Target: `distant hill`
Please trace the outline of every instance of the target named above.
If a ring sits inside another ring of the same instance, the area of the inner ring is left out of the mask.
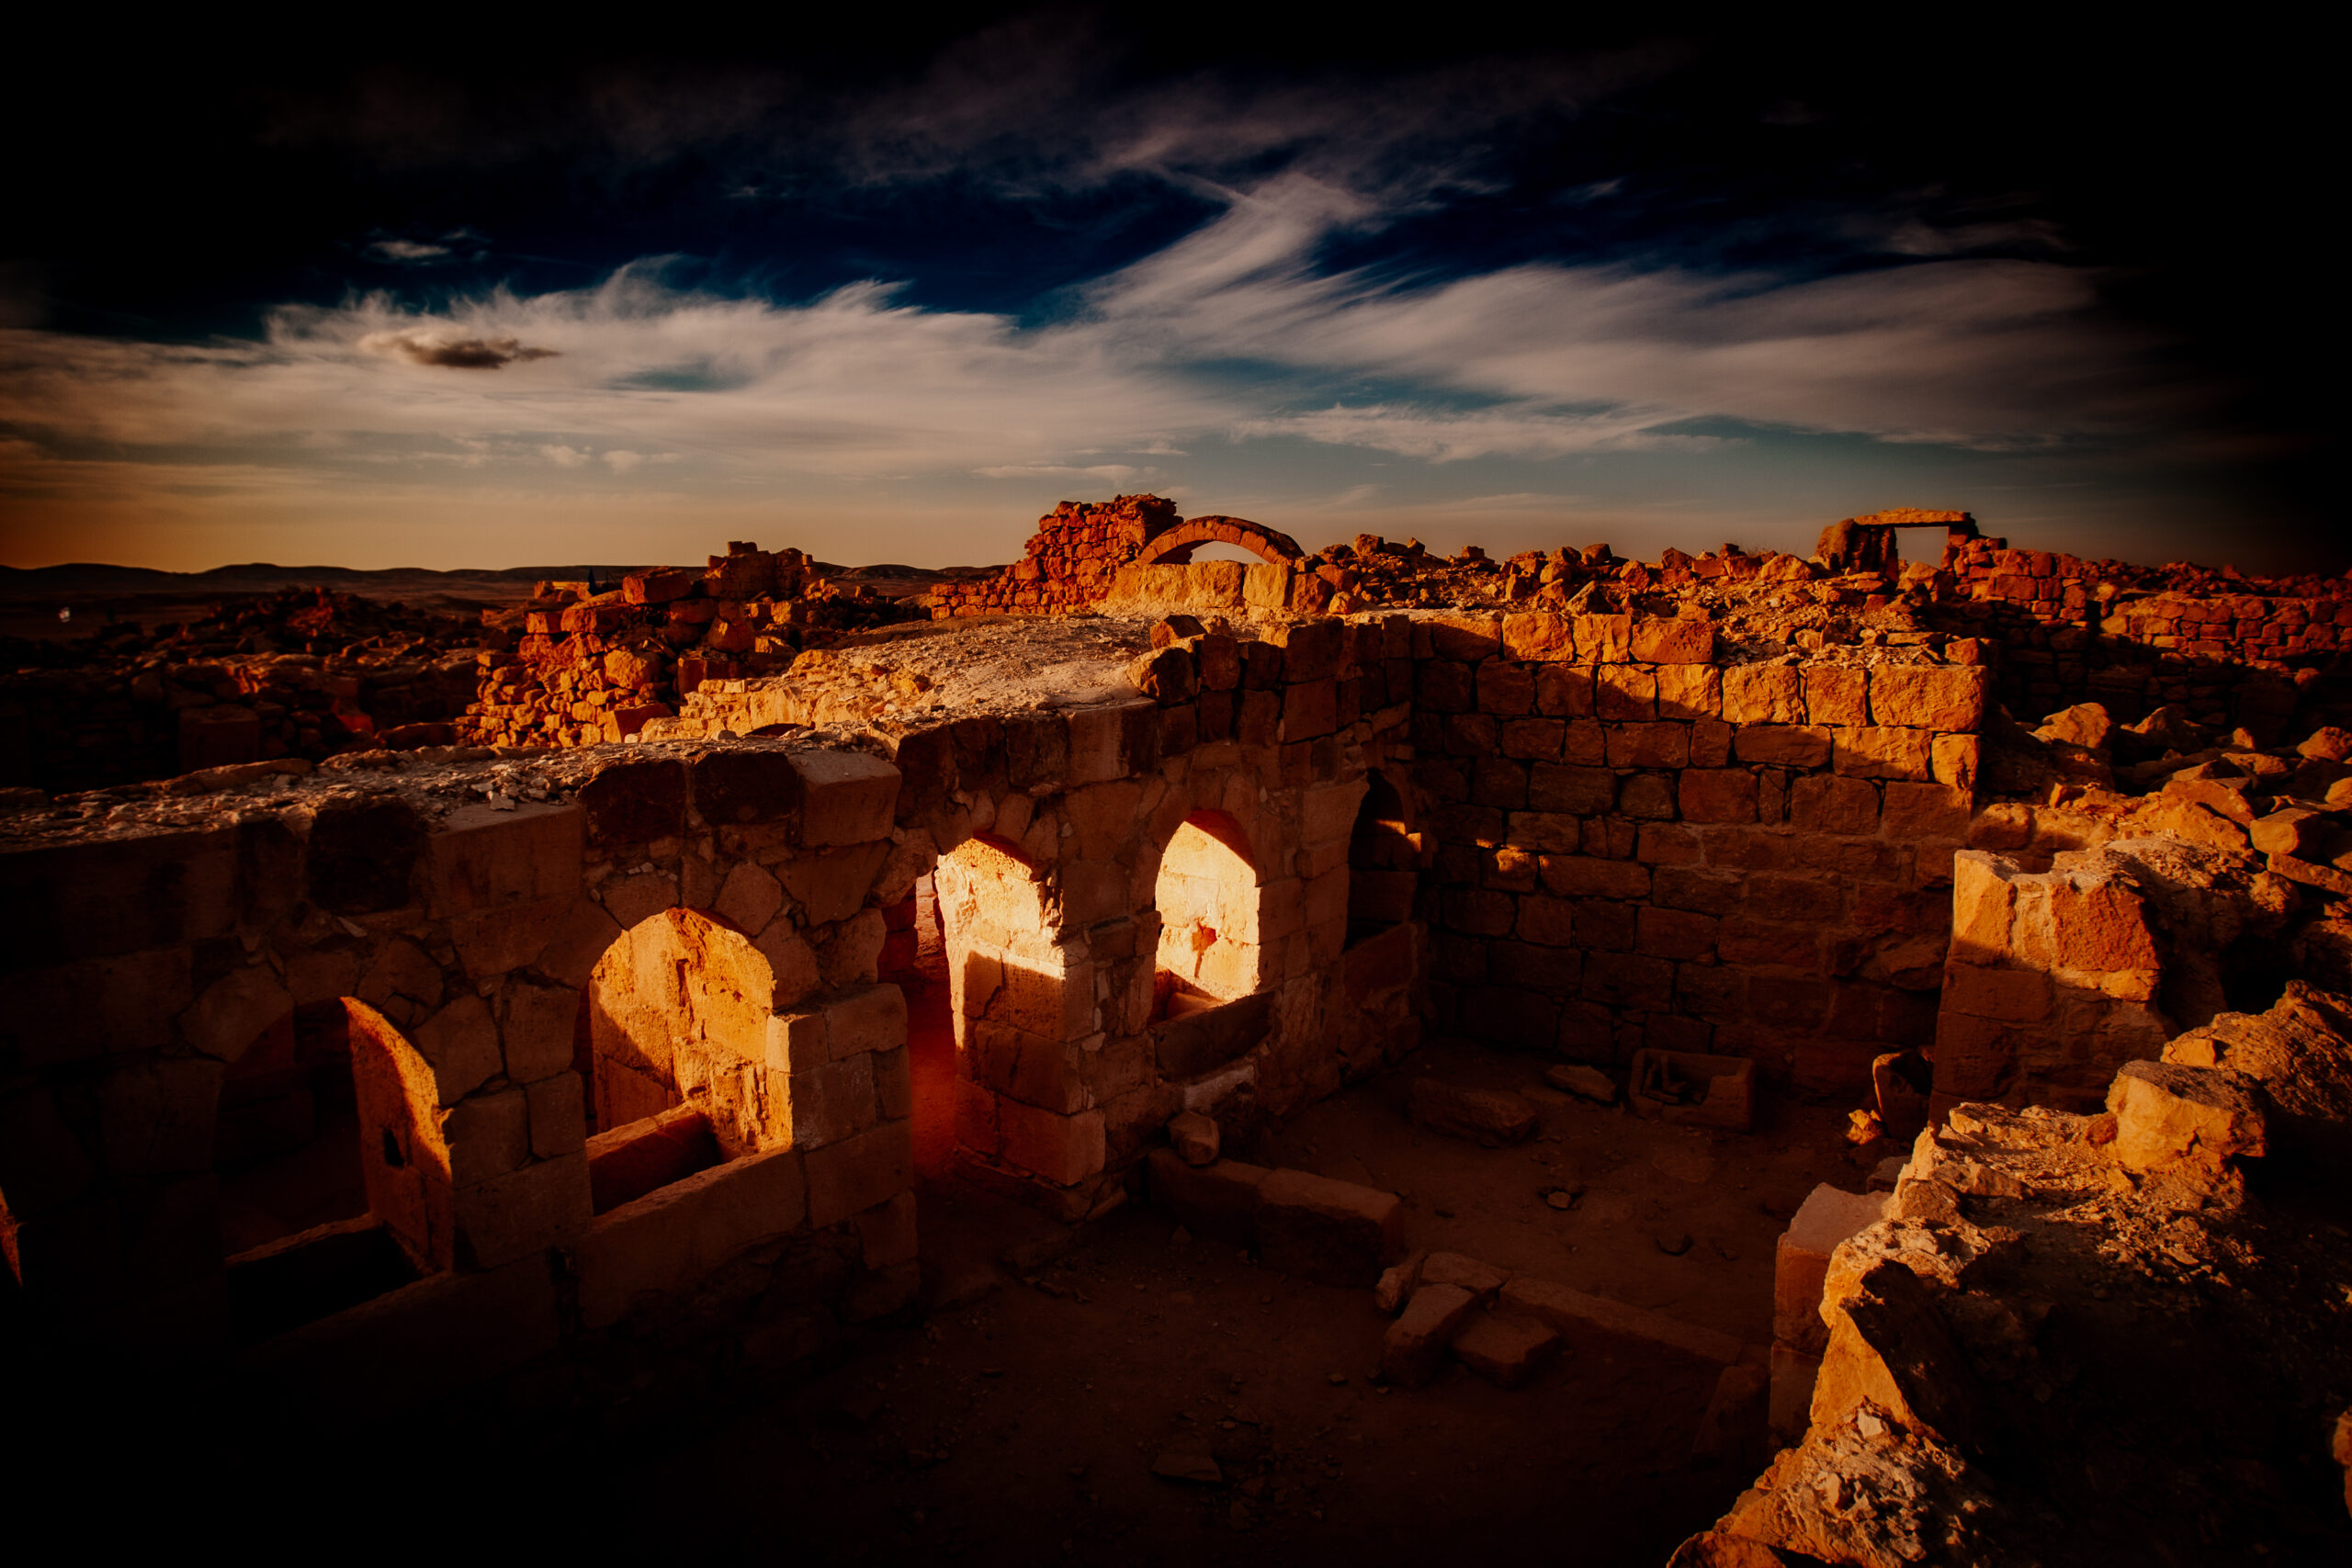
[[[321,586],[377,600],[446,598],[500,603],[523,598],[536,581],[589,581],[616,586],[625,574],[650,569],[644,565],[560,565],[446,570],[409,568],[368,570],[334,566],[286,567],[265,562],[225,566],[200,572],[177,572],[98,563],[74,563],[35,569],[0,568],[0,603],[70,603],[111,597],[268,592],[297,586]],[[932,570],[896,564],[852,568],[815,562],[827,574],[870,582],[882,592],[907,592],[938,580],[992,575],[999,568],[955,567]]]

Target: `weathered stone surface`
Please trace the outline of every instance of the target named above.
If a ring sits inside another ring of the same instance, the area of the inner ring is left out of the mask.
[[[1439,1251],[1430,1253],[1423,1260],[1418,1283],[1456,1285],[1470,1292],[1480,1306],[1491,1305],[1510,1277],[1509,1271],[1459,1252]]]
[[[2129,1168],[2145,1171],[2180,1167],[2215,1174],[2234,1156],[2260,1156],[2266,1152],[2264,1115],[2244,1080],[2226,1069],[2192,1067],[2172,1063],[2135,1061],[2124,1063],[2109,1093],[2108,1109],[2117,1119],[2114,1156]]]
[[[1442,1366],[1453,1337],[1476,1306],[1472,1292],[1454,1285],[1422,1285],[1413,1292],[1401,1314],[1391,1323],[1384,1337],[1380,1365],[1383,1375],[1389,1381],[1406,1388],[1417,1388],[1429,1381]]]
[[[1533,1134],[1541,1121],[1533,1106],[1523,1098],[1512,1093],[1468,1089],[1425,1077],[1414,1079],[1409,1105],[1411,1118],[1430,1130],[1480,1143],[1489,1147],[1521,1142]]]
[[[1213,1118],[1196,1111],[1186,1111],[1172,1119],[1168,1125],[1171,1146],[1187,1166],[1197,1168],[1208,1166],[1218,1158],[1221,1139],[1219,1126]]]
[[[1267,1267],[1319,1283],[1368,1288],[1402,1251],[1402,1203],[1395,1194],[1290,1169],[1276,1169],[1259,1185],[1254,1226],[1260,1256]]]
[[[1255,1240],[1255,1216],[1262,1187],[1272,1173],[1265,1168],[1223,1158],[1201,1168],[1188,1166],[1174,1149],[1154,1148],[1147,1158],[1148,1194],[1153,1205],[1169,1209],[1191,1232],[1233,1246],[1248,1246]]]
[[[1456,1359],[1475,1373],[1500,1389],[1512,1389],[1522,1385],[1561,1344],[1559,1334],[1548,1325],[1529,1320],[1498,1316],[1482,1310],[1471,1313],[1453,1334],[1451,1348]]]

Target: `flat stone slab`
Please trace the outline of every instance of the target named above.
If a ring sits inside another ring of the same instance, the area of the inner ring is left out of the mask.
[[[1456,1358],[1476,1373],[1499,1388],[1513,1389],[1526,1382],[1544,1359],[1562,1345],[1559,1334],[1547,1325],[1532,1320],[1499,1317],[1487,1312],[1473,1312],[1453,1337],[1452,1348]]]

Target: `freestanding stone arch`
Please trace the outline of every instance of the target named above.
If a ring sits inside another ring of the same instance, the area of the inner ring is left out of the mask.
[[[1270,564],[1289,564],[1302,558],[1305,552],[1291,536],[1250,520],[1220,515],[1191,518],[1150,539],[1144,547],[1132,564],[1148,565],[1171,565],[1190,563],[1195,547],[1207,543],[1224,543],[1250,550]]]

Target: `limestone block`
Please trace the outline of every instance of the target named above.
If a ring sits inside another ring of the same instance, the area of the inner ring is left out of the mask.
[[[1769,1430],[1774,1441],[1789,1447],[1801,1438],[1810,1421],[1810,1411],[1822,1359],[1819,1355],[1801,1352],[1777,1342],[1770,1348],[1769,1366],[1770,1382],[1768,1413]]]
[[[1555,661],[1576,658],[1574,630],[1571,617],[1546,612],[1511,614],[1502,619],[1501,644],[1504,656],[1510,660]]]
[[[1867,724],[1867,671],[1856,667],[1819,664],[1803,668],[1801,672],[1808,723],[1814,726],[1860,727]]]
[[[1414,1121],[1440,1134],[1467,1139],[1489,1147],[1519,1143],[1532,1135],[1541,1122],[1532,1104],[1516,1094],[1464,1088],[1425,1076],[1413,1079],[1408,1110]]]
[[[1819,1313],[1831,1253],[1846,1240],[1887,1217],[1887,1193],[1851,1193],[1825,1183],[1816,1187],[1799,1208],[1776,1245],[1774,1288],[1774,1345],[1817,1359],[1827,1345],[1827,1328]]]
[[[578,1072],[565,1071],[526,1086],[531,1155],[538,1159],[551,1159],[583,1148],[585,1141],[584,1087]]]
[[[791,1146],[808,1149],[832,1145],[875,1126],[880,1119],[869,1055],[862,1054],[785,1076],[780,1087],[772,1080],[768,1089],[773,1095],[780,1088],[788,1122]]]
[[[918,1252],[917,1205],[913,1191],[902,1191],[886,1202],[865,1211],[854,1216],[861,1245],[861,1258],[865,1269],[877,1271],[914,1261]]]
[[[691,770],[691,797],[695,810],[712,827],[789,820],[802,805],[803,776],[793,756],[779,750],[746,748],[712,751],[695,759]]]
[[[449,931],[467,976],[475,980],[486,979],[533,962],[562,928],[579,898],[577,892],[458,915],[450,919]]]
[[[679,905],[679,879],[674,872],[656,871],[608,878],[596,891],[600,901],[615,920],[625,930]]]
[[[467,994],[458,998],[415,1031],[412,1037],[416,1051],[432,1068],[439,1105],[451,1107],[504,1068],[499,1033],[489,1005],[478,995]]]
[[[497,1093],[472,1095],[444,1113],[441,1133],[448,1152],[452,1182],[462,1190],[520,1168],[532,1157],[528,1100],[526,1090],[512,1089]]]
[[[797,1229],[807,1211],[807,1189],[800,1156],[789,1150],[748,1156],[674,1181],[593,1220],[575,1250],[582,1326],[593,1329],[607,1326],[650,1299],[689,1290],[713,1270],[737,1255]]]
[[[1439,1251],[1430,1253],[1423,1260],[1418,1282],[1423,1285],[1441,1284],[1458,1286],[1469,1292],[1479,1307],[1491,1306],[1509,1280],[1510,1272],[1481,1260],[1458,1252]]]
[[[1802,726],[1807,723],[1802,672],[1793,666],[1770,663],[1738,665],[1726,668],[1722,672],[1722,717],[1737,725]]]
[[[1973,797],[1965,791],[1933,783],[1889,782],[1883,796],[1883,830],[1888,839],[1908,842],[1938,839],[1957,839],[1965,835],[1973,810]]]
[[[2049,1016],[2052,998],[2050,979],[2045,974],[2024,970],[1955,964],[1948,968],[1941,1001],[1943,1011],[2010,1023],[2032,1023]]]
[[[999,1100],[997,1110],[1003,1160],[1058,1186],[1070,1186],[1102,1171],[1107,1156],[1104,1119],[1100,1111],[1088,1111],[1070,1116],[1035,1108],[1010,1100]]]
[[[1924,729],[1885,727],[1860,727],[1835,728],[1832,734],[1833,761],[1837,773],[1849,777],[1927,781],[1932,778],[1932,732]]]
[[[1723,711],[1722,672],[1710,664],[1679,664],[1667,663],[1657,669],[1658,717],[1679,719],[1716,719]]]
[[[547,1247],[569,1245],[587,1230],[591,1215],[590,1188],[583,1152],[541,1161],[469,1187],[455,1188],[452,1196],[458,1267],[491,1269]]]
[[[1263,1184],[1272,1173],[1264,1168],[1223,1158],[1198,1168],[1190,1167],[1173,1148],[1154,1148],[1147,1159],[1147,1189],[1151,1203],[1168,1210],[1192,1233],[1232,1246],[1249,1246],[1254,1238],[1254,1216]]]
[[[180,947],[94,958],[11,976],[0,991],[0,1058],[21,1067],[35,1067],[100,1055],[159,1047],[171,1041],[173,1018],[191,1001],[190,952]],[[215,1039],[239,1027],[232,1015],[248,1011],[242,998],[209,1032]],[[273,1020],[265,1018],[231,1048],[241,1050]]]
[[[1218,1159],[1221,1135],[1217,1122],[1202,1112],[1187,1111],[1171,1119],[1168,1128],[1171,1146],[1187,1166],[1197,1168],[1211,1165]]]
[[[568,987],[546,985],[523,976],[510,976],[497,993],[498,1021],[505,1075],[516,1083],[532,1083],[569,1071],[572,1064],[575,1031],[582,1001],[580,990]]]
[[[1935,782],[1973,796],[1976,785],[1981,756],[1982,739],[1976,735],[1937,734],[1931,744],[1931,770]]]
[[[1499,1389],[1521,1387],[1562,1344],[1560,1335],[1547,1325],[1528,1320],[1500,1317],[1483,1311],[1473,1311],[1454,1332],[1450,1345],[1455,1358],[1468,1369]]]
[[[236,1062],[264,1030],[292,1010],[292,998],[266,964],[252,964],[231,972],[209,987],[180,1018],[181,1034],[198,1051],[224,1062]],[[74,1006],[86,1005],[77,998]]]
[[[520,903],[577,895],[586,813],[578,805],[525,805],[501,812],[485,806],[462,807],[439,822],[430,838],[434,908],[454,914],[484,912]]]
[[[1633,626],[1630,641],[1631,657],[1637,661],[1655,664],[1707,665],[1713,658],[1713,628],[1711,623],[1700,619],[1645,617]]]
[[[1755,1062],[1750,1059],[1690,1052],[1649,1048],[1634,1053],[1627,1101],[1637,1115],[1679,1123],[1747,1131],[1754,1124]],[[1658,1091],[1670,1085],[1688,1098],[1677,1100]]]
[[[854,1137],[806,1154],[809,1224],[819,1227],[831,1226],[912,1190],[913,1180],[910,1122],[892,1120]]]
[[[783,887],[799,907],[799,919],[804,926],[823,925],[848,919],[864,908],[893,846],[885,840],[844,848],[804,852],[776,867]],[[754,933],[762,928],[746,925],[742,929]],[[730,885],[745,867],[729,876]]]
[[[1702,823],[1750,823],[1758,819],[1758,794],[1756,775],[1745,769],[1706,769],[1692,767],[1680,773],[1678,805],[1682,820]]]
[[[2245,1079],[2225,1068],[2201,1068],[2165,1062],[2131,1061],[2124,1064],[2110,1087],[2106,1106],[2117,1117],[2117,1133],[2109,1152],[2129,1169],[2147,1171],[2180,1167],[2216,1175],[2232,1156],[2265,1155],[2267,1147],[2264,1116]]]
[[[1605,721],[1650,721],[1657,718],[1657,679],[1650,671],[1634,666],[1611,666],[1598,670],[1594,683],[1597,716]]]
[[[1261,1258],[1269,1268],[1321,1283],[1362,1287],[1374,1284],[1385,1266],[1402,1252],[1402,1204],[1396,1195],[1295,1170],[1278,1169],[1261,1184],[1254,1224]]]
[[[1883,666],[1871,671],[1869,699],[1872,724],[1914,728],[1971,736],[1981,728],[1990,685],[1990,671],[1983,666]]]
[[[807,941],[786,921],[773,921],[752,945],[769,971],[762,998],[772,1012],[790,1009],[820,986],[820,975],[818,955]]]
[[[1383,1272],[1374,1288],[1376,1308],[1384,1314],[1394,1316],[1401,1309],[1419,1284],[1421,1268],[1430,1255],[1427,1249],[1417,1249]]]
[[[1384,1337],[1380,1366],[1384,1377],[1401,1387],[1415,1388],[1428,1382],[1439,1371],[1453,1336],[1476,1307],[1473,1293],[1458,1286],[1424,1284],[1414,1291],[1402,1312],[1389,1325]]]
[[[1689,762],[1690,726],[1677,722],[1633,722],[1609,727],[1606,737],[1607,758],[1610,767],[1679,769]]]
[[[1152,749],[1141,739],[1142,730],[1152,723],[1158,705],[1150,700],[1139,698],[1132,702],[1072,709],[1068,715],[1068,784],[1074,785],[1101,783],[1132,775],[1148,764],[1144,756]]]
[[[1623,663],[1631,657],[1632,616],[1620,614],[1574,616],[1577,659],[1582,663]]]
[[[1831,752],[1830,732],[1826,728],[1779,724],[1748,724],[1735,730],[1732,753],[1740,762],[1797,768],[1815,768],[1829,762]]]
[[[784,893],[775,878],[756,863],[748,861],[737,863],[728,874],[712,907],[715,912],[747,935],[757,935],[783,905]],[[838,919],[848,912],[846,908],[839,913],[811,917],[820,920]],[[816,860],[823,857],[810,856],[803,860]],[[864,888],[857,889],[861,902]]]
[[[623,933],[623,928],[602,908],[590,899],[576,900],[536,958],[534,966],[549,978],[574,987],[584,986],[601,957]]]
[[[864,752],[826,750],[793,753],[790,763],[799,778],[801,789],[801,842],[809,846],[860,844],[888,838],[894,818],[901,776],[895,765]]]

